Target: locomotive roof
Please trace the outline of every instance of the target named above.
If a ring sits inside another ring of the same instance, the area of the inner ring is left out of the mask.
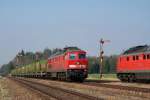
[[[82,50],[77,47],[65,47],[63,51],[66,52],[67,51],[71,51],[80,50]]]
[[[142,46],[137,46],[130,48],[124,52],[123,51],[123,55],[132,54],[144,52],[150,52],[150,46],[148,45],[140,45]]]
[[[56,54],[51,55],[50,58],[55,57],[55,56],[63,54],[70,51],[77,51],[82,50],[77,47],[65,47],[64,49],[60,51],[55,53]]]

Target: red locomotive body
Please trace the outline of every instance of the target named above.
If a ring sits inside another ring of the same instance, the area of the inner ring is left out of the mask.
[[[66,49],[65,47],[63,51],[52,56],[48,59],[48,70],[47,70],[51,75],[51,77],[56,77],[56,78],[64,80],[64,79],[69,80],[73,80],[82,81],[87,77],[87,73],[88,61],[86,57],[86,52],[77,48],[78,47],[67,47]]]
[[[117,75],[120,80],[124,81],[128,81],[145,80],[150,80],[150,46],[145,45],[143,46],[138,46],[131,48],[123,53],[123,55],[122,53],[118,59],[117,68]]]

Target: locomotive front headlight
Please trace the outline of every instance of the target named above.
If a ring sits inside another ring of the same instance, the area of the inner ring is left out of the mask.
[[[77,62],[75,63],[78,65],[81,63]]]

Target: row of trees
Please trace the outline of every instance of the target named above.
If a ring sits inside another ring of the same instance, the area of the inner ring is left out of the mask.
[[[1,66],[0,71],[0,75],[8,75],[6,74],[10,73],[11,70],[15,68],[15,67],[12,62],[7,63],[9,64],[5,64]]]
[[[109,56],[104,56],[103,60],[104,58],[103,62],[102,71],[104,73],[116,73],[116,69],[117,59],[118,56],[116,55],[113,55]],[[89,73],[99,73],[100,71],[100,66],[99,62],[100,62],[98,57],[88,57],[89,63],[89,70],[88,68]]]
[[[56,53],[61,51],[63,49],[58,48],[54,49],[45,48],[43,52],[26,52],[23,50],[16,55],[13,60],[12,60],[7,64],[2,65],[2,67],[0,69],[0,73],[3,75],[9,74],[11,70],[17,67],[21,67],[21,66],[29,64],[34,62],[34,61],[47,59],[47,58]],[[116,71],[116,65],[117,59],[117,55],[114,55],[110,56],[105,56],[104,58],[103,69],[103,73],[115,73]],[[88,57],[89,63],[89,67],[88,69],[89,73],[99,73],[100,66],[99,65],[99,58],[97,57]]]
[[[14,58],[15,59],[13,59],[7,64],[2,65],[0,69],[0,73],[1,75],[5,75],[9,74],[11,70],[17,67],[21,67],[21,66],[29,64],[34,62],[38,60],[42,60],[46,59],[57,52],[59,52],[63,49],[58,48],[52,49],[47,48],[42,52],[34,52],[36,53],[32,52],[26,52],[23,50],[17,54]],[[38,54],[38,59],[37,57]]]

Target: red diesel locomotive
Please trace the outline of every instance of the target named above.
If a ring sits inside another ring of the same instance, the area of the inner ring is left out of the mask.
[[[86,57],[86,52],[76,47],[65,47],[63,51],[56,54],[50,57],[47,62],[48,64],[48,68],[47,73],[48,71],[50,75],[51,73],[51,77],[56,78],[60,80],[67,80],[80,81],[82,82],[86,77],[87,79],[88,72],[87,74],[88,61]]]
[[[119,56],[117,66],[117,74],[118,78],[122,81],[126,81],[130,82],[138,80],[145,80],[150,81],[150,46],[146,45],[142,45],[144,46],[137,46],[129,49]]]

